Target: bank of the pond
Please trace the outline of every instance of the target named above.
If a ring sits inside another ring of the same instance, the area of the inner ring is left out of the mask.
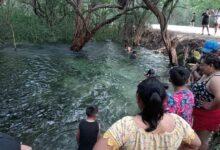
[[[215,40],[220,41],[220,39],[219,37],[204,35],[195,34],[191,33],[183,33],[179,32],[169,31],[169,36],[170,34],[171,39],[175,39],[177,42],[177,53],[182,53],[184,48],[194,49],[200,47],[202,47],[206,39],[207,40]],[[160,31],[155,29],[146,29],[143,34],[141,41],[141,44],[148,49],[153,50],[158,50],[163,52],[165,49],[163,41],[161,37]]]

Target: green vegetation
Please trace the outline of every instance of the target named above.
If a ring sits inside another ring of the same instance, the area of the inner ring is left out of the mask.
[[[17,42],[29,42],[33,43],[50,42],[62,42],[69,43],[72,41],[74,32],[75,24],[74,20],[75,16],[75,12],[73,8],[68,2],[70,0],[38,0],[39,4],[37,3],[36,10],[31,3],[31,0],[4,0],[0,5],[0,24],[1,28],[0,33],[0,43],[13,43],[13,40]],[[94,39],[98,40],[113,39],[120,41],[124,39],[123,35],[123,27],[126,23],[125,21],[127,16],[129,16],[129,22],[133,22],[137,26],[140,24],[144,24],[157,23],[156,19],[152,13],[144,9],[137,9],[126,15],[124,15],[110,24],[105,26],[95,34]],[[201,19],[201,13],[207,9],[215,9],[220,8],[220,4],[219,0],[179,0],[177,5],[174,11],[171,15],[169,22],[171,24],[185,25],[189,25],[191,18],[193,12],[196,12],[196,26],[200,25]],[[123,10],[117,9],[100,9],[93,14],[91,24],[95,24],[105,19],[113,16],[122,11]],[[99,3],[116,3],[116,0],[104,0],[100,1],[94,0],[83,0],[83,12],[90,6],[95,5]],[[131,7],[139,4],[143,4],[143,0],[136,0],[130,4]],[[165,1],[151,0],[153,2],[158,3],[157,6],[162,8]],[[13,31],[14,33],[14,39],[13,38]]]

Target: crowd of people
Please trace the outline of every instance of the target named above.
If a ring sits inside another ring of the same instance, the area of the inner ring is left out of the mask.
[[[98,111],[97,107],[91,106],[86,109],[87,119],[80,122],[79,128],[77,134],[77,139],[79,146],[79,150],[89,150],[93,149],[98,150],[102,150],[109,149],[116,150],[121,148],[131,150],[150,150],[167,149],[171,150],[184,149],[192,149],[209,150],[209,140],[213,132],[217,132],[220,131],[220,53],[220,44],[216,41],[207,41],[204,47],[201,51],[199,61],[189,68],[181,66],[176,66],[170,69],[169,74],[169,80],[172,84],[174,89],[173,93],[169,93],[167,89],[169,88],[167,84],[161,82],[153,69],[151,69],[145,74],[146,79],[139,83],[137,87],[136,97],[136,101],[140,111],[134,116],[125,116],[117,121],[101,136],[99,131],[100,127],[96,120],[96,115]]]
[[[213,17],[214,19],[214,23],[213,25],[215,29],[214,34],[216,35],[218,30],[220,27],[220,7],[219,9],[213,10],[207,9],[206,12],[205,11],[202,15],[202,35],[204,34],[204,30],[206,27],[208,35],[210,35],[209,27],[210,23],[210,17]],[[192,18],[190,22],[191,25],[194,26],[196,21],[196,13],[193,13]]]

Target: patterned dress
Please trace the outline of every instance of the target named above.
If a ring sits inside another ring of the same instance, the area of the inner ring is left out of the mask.
[[[138,127],[134,121],[134,117],[130,116],[127,116],[119,120],[112,125],[104,134],[103,138],[107,139],[108,141],[108,146],[110,146],[114,150],[124,149],[129,150],[177,150],[183,141],[184,142],[190,144],[195,138],[195,133],[194,131],[186,121],[177,115],[175,114],[171,114],[176,124],[174,129],[170,132],[161,133],[161,134],[157,133],[147,132],[143,129]]]
[[[193,93],[189,90],[187,89],[183,89],[185,90],[180,90],[173,93],[172,95],[168,94],[168,99],[165,103],[166,110],[170,113],[174,113],[180,116],[184,119],[192,126],[193,122],[192,115],[194,104],[194,97]]]

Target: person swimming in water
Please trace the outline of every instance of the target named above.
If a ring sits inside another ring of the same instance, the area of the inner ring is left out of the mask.
[[[130,59],[136,59],[137,57],[137,51],[132,51],[131,56],[130,54]]]
[[[153,69],[149,69],[147,73],[146,72],[145,77],[151,77],[156,75],[155,70]]]
[[[144,76],[147,78],[154,77],[159,77],[155,75],[157,74],[156,73],[155,70],[151,68],[151,69],[148,70],[146,74],[145,72]],[[165,89],[168,90],[169,88],[169,84],[167,83],[163,83]]]

